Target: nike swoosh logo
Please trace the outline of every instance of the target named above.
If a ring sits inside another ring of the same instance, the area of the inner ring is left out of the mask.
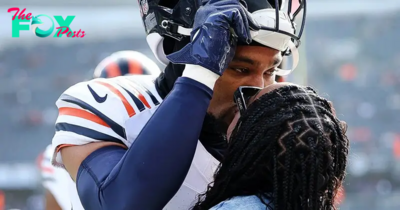
[[[94,98],[98,103],[102,103],[106,101],[108,94],[104,95],[106,96],[101,97],[88,85],[87,85],[89,90]]]

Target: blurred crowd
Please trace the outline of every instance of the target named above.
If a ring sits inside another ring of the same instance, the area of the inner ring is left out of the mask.
[[[400,49],[400,44],[397,39],[400,33],[400,14],[389,14],[378,17],[357,16],[347,17],[335,17],[309,20],[306,29],[305,43],[306,49],[308,85],[315,87],[319,93],[334,102],[338,116],[347,122],[349,126],[348,132],[351,143],[351,151],[342,209],[379,209],[392,210],[400,208],[400,199],[394,199],[400,195]],[[88,42],[83,39],[79,42],[67,45],[59,45],[45,44],[31,48],[21,47],[0,49],[0,142],[0,171],[12,164],[23,163],[34,165],[37,157],[49,143],[54,133],[54,124],[57,114],[54,102],[63,91],[71,85],[89,78],[98,62],[112,52],[122,50],[137,50],[153,58],[143,37],[133,37],[129,39],[113,40],[98,42]],[[22,209],[34,209],[25,205],[39,207],[41,190],[39,181],[32,187],[23,186],[13,187],[9,184],[14,181],[0,176],[0,187],[6,194],[7,204]],[[35,177],[30,172],[25,176]],[[17,179],[14,183],[21,183]]]
[[[399,209],[400,201],[378,202],[379,206],[374,206],[377,199],[400,193],[400,62],[400,44],[398,40],[400,29],[396,26],[400,21],[400,15],[396,15],[385,15],[380,17],[360,16],[347,16],[308,22],[306,41],[308,80],[308,84],[317,88],[320,93],[334,102],[339,117],[346,121],[349,126],[348,132],[351,143],[351,153],[348,168],[348,174],[345,187],[347,194],[359,194],[359,205],[349,209]],[[355,198],[346,200],[349,205],[357,202]],[[383,208],[382,205],[388,205]]]

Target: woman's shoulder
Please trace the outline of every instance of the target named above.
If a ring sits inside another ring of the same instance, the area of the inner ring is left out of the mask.
[[[247,209],[256,210],[265,210],[267,209],[265,204],[261,202],[260,198],[256,196],[252,195],[254,196],[237,196],[232,198],[228,200],[223,201],[210,209],[211,210],[233,210],[238,209],[243,210]],[[266,199],[264,202],[268,202]]]

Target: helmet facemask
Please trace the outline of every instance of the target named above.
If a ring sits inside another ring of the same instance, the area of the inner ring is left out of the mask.
[[[300,39],[304,29],[306,18],[306,0],[267,0],[239,0],[248,10],[251,14],[254,20],[259,23],[260,29],[251,31],[253,40],[259,44],[281,51],[284,56],[292,55],[293,67],[287,70],[278,69],[276,74],[282,76],[287,75],[297,66],[299,59],[299,54],[297,49],[300,44]],[[144,25],[146,29],[147,37],[147,41],[156,58],[162,63],[166,65],[170,62],[166,57],[166,52],[171,53],[177,49],[172,49],[173,44],[163,42],[186,42],[179,45],[183,46],[189,41],[190,33],[192,29],[195,13],[201,5],[208,2],[204,0],[138,0],[141,11]],[[295,20],[302,12],[302,20],[298,32],[296,27]],[[293,3],[298,3],[296,10],[292,7]]]

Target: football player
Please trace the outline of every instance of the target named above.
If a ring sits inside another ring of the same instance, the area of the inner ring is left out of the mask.
[[[59,116],[56,123],[56,133],[53,139],[54,151],[53,164],[66,168],[76,185],[80,198],[85,209],[166,209],[177,210],[190,208],[197,194],[203,192],[212,180],[212,176],[226,146],[224,133],[236,110],[233,100],[233,92],[241,85],[264,87],[275,82],[275,74],[286,75],[292,70],[277,69],[283,56],[292,53],[295,67],[298,60],[297,48],[304,23],[304,18],[298,36],[295,32],[294,18],[299,12],[284,11],[283,2],[276,0],[238,0],[208,1],[140,0],[140,7],[149,45],[156,57],[167,65],[163,73],[156,78],[149,76],[130,76],[95,80],[79,83],[71,87],[62,94],[56,103],[59,109]],[[301,1],[299,10],[305,7],[305,1]]]
[[[42,184],[45,189],[45,202],[46,210],[71,210],[71,202],[74,202],[74,210],[78,210],[83,209],[75,188],[75,184],[65,170],[61,168],[52,166],[51,160],[54,150],[51,145],[48,145],[45,151],[39,156],[38,161],[39,167],[42,177]],[[103,59],[96,67],[93,74],[93,78],[108,78],[129,75],[153,75],[158,76],[161,72],[157,64],[145,55],[136,51],[118,51]]]
[[[158,76],[161,72],[157,64],[145,55],[137,51],[119,51],[112,54],[104,59],[99,63],[95,69],[93,74],[93,78],[111,78],[119,76],[130,75],[153,75]]]

